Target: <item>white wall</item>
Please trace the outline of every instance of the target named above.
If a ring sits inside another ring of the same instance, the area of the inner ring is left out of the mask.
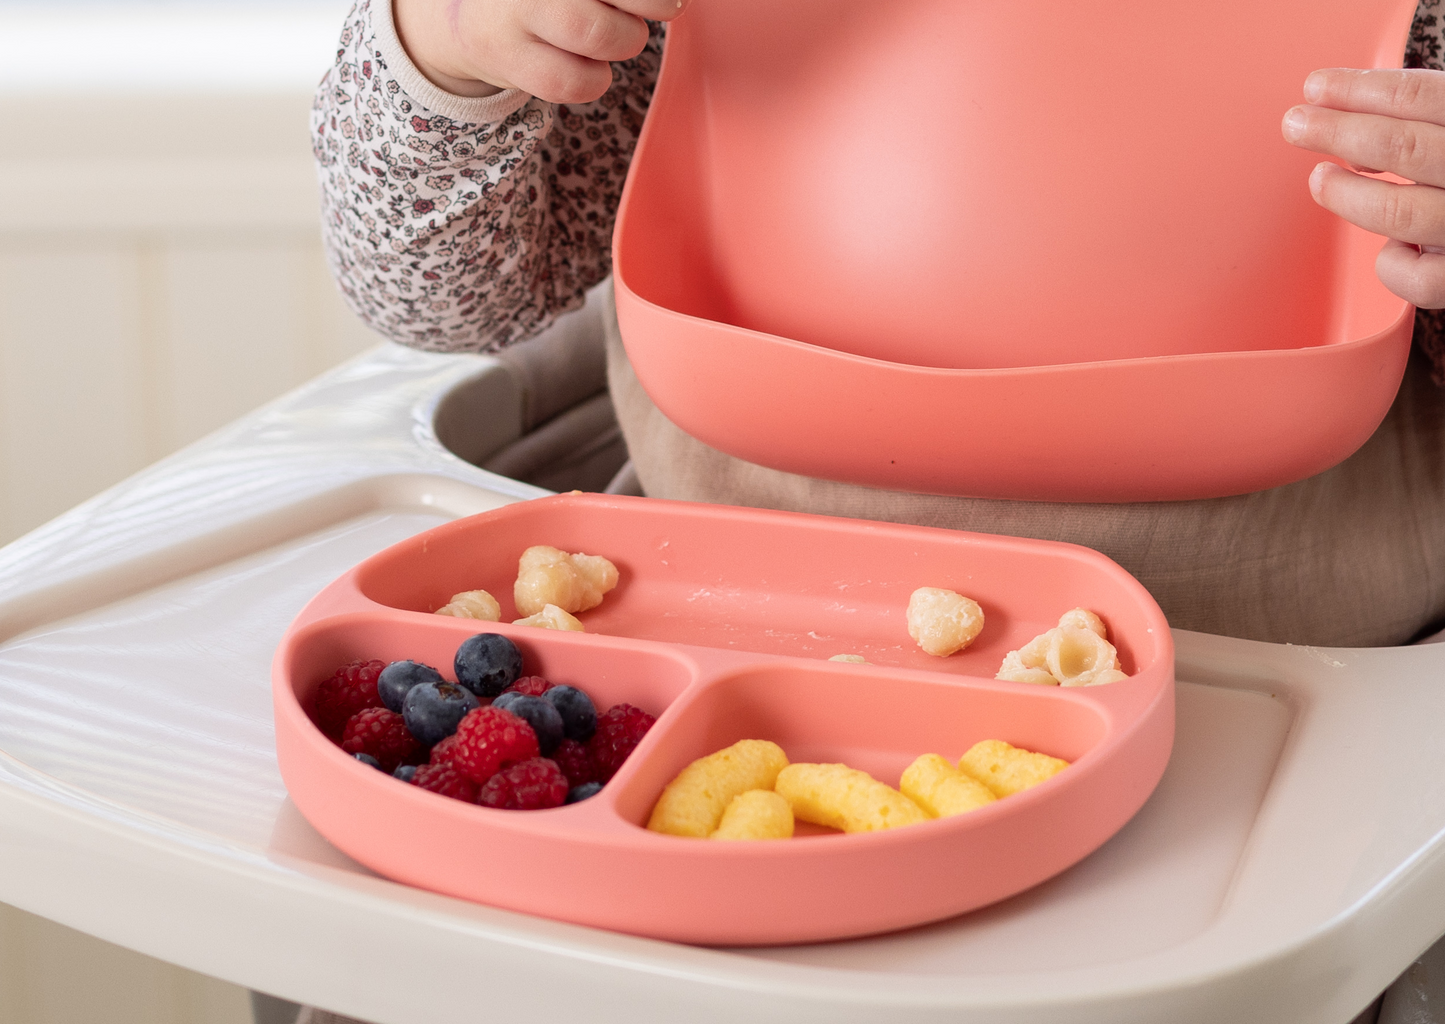
[[[145,53],[142,81],[118,89],[119,66],[95,81],[17,77],[17,53],[29,60],[47,41],[42,14],[17,15],[0,6],[0,297],[0,543],[7,542],[92,494],[377,341],[343,307],[323,265],[307,124],[311,87],[329,56],[322,51],[300,72],[262,68],[189,87],[156,71],[161,53]],[[206,10],[187,33],[176,8],[164,8],[167,45],[184,54],[230,40],[204,64],[208,68],[244,67],[245,45],[268,37],[238,14]],[[269,35],[335,38],[341,15],[302,8],[305,18],[272,11]],[[81,19],[118,54],[126,52],[126,30],[154,42],[156,25],[112,15]]]
[[[89,8],[64,0],[26,6],[0,0],[0,545],[376,341],[342,306],[323,265],[306,119],[312,86],[331,56],[346,0],[290,0],[285,6],[114,2]],[[0,1024],[243,1024],[251,1019],[245,990],[154,961],[0,905]]]

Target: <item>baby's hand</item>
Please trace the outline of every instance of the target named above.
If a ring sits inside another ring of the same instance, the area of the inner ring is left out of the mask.
[[[1296,146],[1344,159],[1360,174],[1326,161],[1316,166],[1308,181],[1317,203],[1358,226],[1390,238],[1375,263],[1378,276],[1391,291],[1421,308],[1445,308],[1445,72],[1422,70],[1357,70],[1333,69],[1313,72],[1304,83],[1306,104],[1289,109],[1283,121],[1283,136]],[[1394,184],[1364,175],[1391,172],[1416,184]]]
[[[681,0],[510,0],[395,0],[393,9],[398,35],[416,67],[437,86],[460,95],[483,96],[514,87],[551,102],[588,102],[601,96],[611,84],[610,62],[628,60],[641,52],[649,36],[645,20],[670,20],[682,11]]]

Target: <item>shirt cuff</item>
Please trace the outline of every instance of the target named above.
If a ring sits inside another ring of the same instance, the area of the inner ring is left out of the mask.
[[[500,121],[527,103],[532,97],[521,89],[512,88],[484,97],[465,97],[448,92],[435,85],[419,71],[403,47],[395,28],[392,11],[392,0],[370,0],[376,44],[381,58],[402,89],[414,101],[433,113],[440,114],[460,123],[485,124]]]

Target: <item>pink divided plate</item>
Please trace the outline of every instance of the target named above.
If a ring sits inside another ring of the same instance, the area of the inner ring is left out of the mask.
[[[808,0],[711,0],[694,4],[669,29],[664,66],[622,200],[614,247],[618,315],[627,349],[642,384],[663,412],[692,436],[742,459],[795,473],[901,490],[986,497],[1078,501],[1173,500],[1249,492],[1304,478],[1341,461],[1362,444],[1386,413],[1405,368],[1413,310],[1378,283],[1372,266],[1381,242],[1315,206],[1305,184],[1316,158],[1283,142],[1279,122],[1313,68],[1398,66],[1415,0],[1223,0],[1205,5],[1126,0],[1067,2]]]
[[[1145,590],[1117,565],[1095,552],[1069,545],[775,512],[590,495],[565,495],[520,503],[435,528],[373,556],[323,590],[294,622],[276,653],[273,682],[279,764],[292,798],[311,823],[337,847],[387,877],[442,893],[546,917],[670,940],[714,944],[768,944],[824,940],[884,931],[944,918],[1005,898],[1062,871],[1101,845],[1135,813],[1155,787],[1169,757],[1174,727],[1173,648],[1165,618]],[[505,634],[522,649],[527,671],[586,690],[601,709],[624,700],[658,716],[652,729],[601,794],[578,804],[542,811],[506,811],[471,805],[408,786],[352,759],[314,727],[304,709],[315,687],[341,665],[360,658],[420,660],[450,674],[457,644],[479,631]],[[979,739],[1000,739],[1072,761],[1071,767],[1038,786],[968,814],[884,832],[811,834],[786,841],[724,843],[656,834],[643,827],[662,788],[690,761],[744,738],[775,740],[794,761],[842,761],[893,785],[914,757],[931,751],[955,760]],[[430,615],[460,590],[487,589],[512,619],[511,589],[521,551],[539,542],[614,560],[622,581],[599,608],[583,613],[585,635]],[[1040,687],[992,679],[1002,659],[1078,605],[1103,617],[1129,680],[1091,688]],[[922,653],[907,636],[903,610],[919,586],[948,587],[976,598],[986,613],[985,628],[972,648],[943,660]],[[838,653],[862,654],[871,666],[826,661]]]

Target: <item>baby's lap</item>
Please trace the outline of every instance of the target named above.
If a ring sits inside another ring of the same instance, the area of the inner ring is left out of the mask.
[[[1119,562],[1151,591],[1174,627],[1268,641],[1343,646],[1404,644],[1445,616],[1445,393],[1431,382],[1425,359],[1414,356],[1400,394],[1385,421],[1361,450],[1337,467],[1301,482],[1249,495],[1189,502],[1079,505],[961,498],[886,491],[783,473],[735,459],[690,437],[665,418],[645,394],[627,362],[613,320],[609,327],[609,374],[613,398],[639,479],[650,496],[790,510],[1072,542],[1097,549]]]

